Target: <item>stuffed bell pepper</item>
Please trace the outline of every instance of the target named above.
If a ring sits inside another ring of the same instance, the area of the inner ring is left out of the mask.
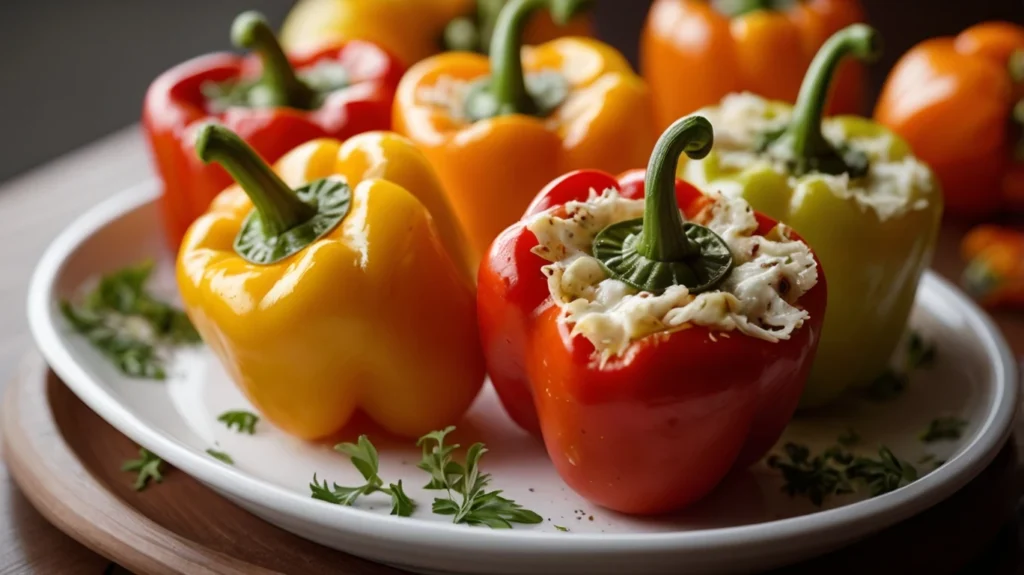
[[[196,132],[206,121],[215,120],[233,130],[271,163],[299,144],[320,137],[346,138],[365,131],[389,129],[392,99],[404,69],[387,52],[368,42],[356,41],[334,46],[289,62],[263,17],[250,11],[237,17],[231,33],[236,46],[256,52],[258,58],[221,53],[202,56],[179,65],[162,74],[150,87],[145,98],[143,124],[157,172],[163,183],[162,209],[167,238],[171,248],[176,250],[188,225],[205,210],[213,198],[232,182],[229,176],[220,166],[205,166],[196,160],[192,146]]]
[[[281,32],[282,42],[288,50],[299,52],[319,49],[324,46],[344,40],[361,39],[375,43],[386,48],[408,66],[443,51],[466,51],[486,53],[498,14],[507,0],[301,0],[287,16]],[[590,36],[594,32],[589,14],[578,14],[568,22],[557,23],[546,13],[537,13],[530,19],[523,40],[528,44],[542,43],[563,36]]]
[[[929,164],[942,184],[947,213],[966,218],[980,218],[991,215],[1005,207],[1024,209],[1024,27],[1006,22],[987,22],[967,29],[954,38],[938,38],[925,41],[906,53],[893,69],[882,91],[875,112],[875,119],[906,139],[918,157]]]
[[[629,63],[611,47],[589,38],[564,38],[536,47],[522,48],[523,28],[529,16],[540,10],[551,10],[556,21],[563,22],[587,4],[586,0],[510,0],[500,12],[491,46],[490,57],[466,53],[446,53],[426,60],[413,67],[402,80],[395,103],[394,129],[418,143],[436,169],[478,258],[505,227],[519,218],[533,197],[553,178],[570,170],[590,168],[619,172],[644,163],[656,138],[651,116],[648,90],[642,80],[632,72]]]
[[[678,118],[717,103],[729,93],[747,91],[790,103],[795,101],[804,74],[815,53],[831,35],[846,26],[866,20],[859,0],[655,0],[650,10],[641,40],[641,69],[652,90],[658,127],[663,128]],[[860,62],[848,61],[841,67],[836,80],[838,87],[829,107],[831,113],[860,113],[864,104],[865,72]]]
[[[746,199],[754,208],[795,228],[814,248],[829,276],[829,307],[821,343],[803,401],[805,408],[824,404],[851,386],[869,384],[884,371],[900,340],[914,300],[920,275],[929,266],[937,238],[942,210],[942,193],[929,168],[915,157],[906,143],[887,129],[860,117],[844,116],[821,119],[833,72],[844,57],[852,55],[862,60],[873,60],[880,48],[876,30],[858,23],[841,31],[826,42],[809,69],[795,107],[747,93],[727,96],[720,105],[701,111],[716,125],[717,146],[704,160],[681,162],[680,176],[702,187]]]
[[[325,438],[339,431],[358,410],[393,434],[415,438],[458,420],[478,393],[485,374],[476,331],[474,281],[465,267],[461,234],[429,163],[409,141],[389,133],[366,133],[342,143],[329,139],[310,141],[282,157],[274,173],[240,138],[222,126],[209,124],[198,130],[197,151],[203,162],[218,162],[239,184],[219,194],[208,211],[190,227],[178,255],[177,278],[186,311],[203,338],[237,384],[267,420],[303,440]]]
[[[646,170],[629,171],[619,179],[600,171],[575,171],[549,184],[521,220],[496,238],[478,274],[478,313],[482,343],[491,379],[508,413],[519,425],[542,436],[554,465],[568,485],[592,502],[624,513],[647,514],[677,510],[707,494],[729,471],[755,463],[772,447],[795,411],[817,346],[826,307],[826,280],[812,250],[791,229],[755,212],[743,199],[704,194],[674,175],[681,152],[698,159],[712,147],[713,129],[705,118],[693,115],[674,124],[659,140]]]

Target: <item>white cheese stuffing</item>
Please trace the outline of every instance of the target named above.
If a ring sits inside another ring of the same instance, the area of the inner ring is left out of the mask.
[[[846,175],[809,174],[802,177],[790,177],[790,184],[795,189],[790,203],[794,208],[799,207],[808,193],[820,182],[825,183],[833,194],[844,199],[852,198],[862,210],[873,210],[881,222],[928,206],[928,199],[915,195],[915,190],[932,191],[933,180],[929,167],[910,154],[898,159],[892,156],[893,138],[887,134],[875,138],[847,133],[842,123],[826,118],[822,124],[823,136],[835,145],[844,142],[867,155],[870,162],[867,176],[853,181]],[[788,174],[785,148],[770,148],[762,153],[754,151],[755,140],[760,134],[781,129],[790,121],[791,109],[778,106],[748,92],[727,95],[719,106],[699,111],[715,126],[715,150],[721,170],[742,170],[755,165],[767,165],[780,174]],[[699,185],[713,185],[730,195],[738,195],[740,185],[722,185],[718,182],[708,182],[699,162],[688,162],[683,176]]]
[[[543,267],[552,299],[561,309],[560,320],[573,325],[571,333],[583,335],[595,346],[602,362],[626,352],[632,342],[652,334],[682,329],[695,325],[726,331],[736,330],[746,335],[772,342],[786,339],[809,318],[808,312],[796,306],[797,299],[817,283],[817,267],[807,244],[789,238],[785,226],[780,225],[767,236],[754,235],[758,226],[753,212],[746,201],[716,194],[712,205],[695,220],[717,233],[729,247],[734,259],[734,268],[717,290],[691,296],[685,286],[672,286],[659,295],[639,291],[618,280],[610,278],[591,251],[594,236],[610,224],[643,216],[644,201],[622,198],[614,188],[599,193],[592,189],[587,200],[566,203],[563,211],[553,209],[532,218],[526,225],[540,242],[533,252],[552,263]]]
[[[420,102],[427,105],[438,107],[444,110],[446,114],[455,119],[465,119],[464,106],[466,95],[470,86],[469,82],[446,75],[440,75],[434,84],[420,87],[417,91],[416,95]]]

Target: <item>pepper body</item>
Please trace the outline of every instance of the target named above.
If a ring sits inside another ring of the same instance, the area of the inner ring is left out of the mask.
[[[473,279],[465,267],[461,234],[437,180],[423,155],[407,140],[388,133],[366,133],[342,143],[329,139],[307,142],[282,158],[275,169],[285,183],[295,186],[327,177],[340,178],[351,188],[351,210],[336,227],[295,254],[273,264],[255,264],[239,256],[231,245],[254,204],[238,186],[225,190],[190,228],[178,257],[177,277],[185,308],[203,338],[253,404],[271,423],[302,439],[322,439],[339,431],[359,410],[391,433],[413,438],[458,421],[479,391],[485,374],[476,331]]]
[[[1024,27],[1004,22],[987,22],[967,29],[957,36],[931,39],[921,43],[905,54],[893,68],[882,91],[874,113],[875,119],[906,139],[917,155],[931,166],[942,183],[948,212],[952,215],[973,219],[991,215],[1002,207],[1024,208],[1024,159],[1019,141],[1022,117],[1014,128],[1013,107],[1024,98],[1024,76],[1014,79],[1009,65],[1012,54],[1017,51],[1021,60],[1017,67],[1024,68]]]
[[[361,39],[376,43],[386,48],[408,66],[445,50],[443,39],[446,26],[457,18],[474,18],[478,2],[474,0],[435,0],[416,2],[401,0],[301,0],[291,11],[282,28],[282,42],[290,51],[307,52],[342,40]],[[592,22],[588,16],[582,14],[563,26],[556,25],[547,13],[539,13],[532,19],[524,40],[531,44],[543,43],[560,36],[592,36]]]
[[[522,50],[522,67],[528,74],[553,70],[563,75],[569,88],[564,102],[544,118],[515,113],[472,122],[423,97],[438,81],[467,83],[482,79],[492,71],[486,56],[451,52],[430,58],[413,67],[400,83],[394,111],[394,129],[418,143],[436,169],[479,259],[492,240],[510,223],[517,221],[537,192],[558,175],[575,169],[596,168],[616,173],[645,163],[656,138],[651,115],[648,89],[619,52],[597,41],[580,38],[565,38]]]
[[[811,316],[789,339],[773,343],[736,333],[716,337],[708,328],[688,325],[677,331],[657,333],[632,342],[625,354],[603,365],[595,359],[594,346],[561,320],[540,267],[548,263],[532,251],[538,240],[522,221],[509,227],[494,241],[478,274],[478,310],[480,333],[490,377],[509,415],[524,429],[541,434],[554,465],[567,484],[590,501],[625,513],[648,514],[676,510],[706,495],[730,470],[742,468],[760,459],[777,440],[797,406],[817,344],[826,305],[826,288],[824,276],[798,302]],[[547,211],[558,213],[568,201],[584,201],[592,191],[616,188],[625,199],[644,198],[643,171],[626,172],[619,180],[603,172],[579,171],[556,180],[540,193],[523,219]],[[676,200],[685,216],[691,217],[708,205],[708,198],[680,179],[675,185]],[[767,234],[777,224],[758,214],[759,234]]]
[[[802,404],[805,408],[826,404],[850,387],[868,384],[884,372],[898,344],[913,305],[920,277],[930,264],[938,235],[942,211],[941,192],[937,182],[914,189],[907,203],[925,202],[924,208],[910,210],[896,217],[881,218],[875,210],[860,205],[855,198],[837,195],[819,173],[791,179],[764,161],[742,166],[721,163],[719,152],[713,151],[701,162],[682,161],[680,175],[700,185],[742,196],[758,211],[789,225],[808,241],[821,261],[829,277],[829,307],[826,314],[824,331]],[[890,138],[885,154],[894,164],[912,154],[906,143],[884,128],[861,117],[840,116],[825,121],[838,126],[850,137],[870,140]],[[773,102],[769,114],[781,115],[791,108],[786,103]]]
[[[982,305],[988,308],[1024,308],[1024,234],[1020,230],[987,224],[976,227],[968,232],[961,242],[961,255],[966,264],[961,280],[964,289]]]
[[[804,73],[816,51],[833,33],[850,24],[864,21],[865,16],[858,0],[802,0],[782,3],[786,7],[772,8],[772,1],[744,2],[766,6],[732,16],[720,7],[730,3],[702,0],[654,0],[641,39],[641,69],[652,90],[658,127],[663,128],[678,118],[716,103],[729,93],[747,91],[790,103],[795,101]],[[861,112],[864,105],[865,70],[858,62],[846,62],[838,75],[829,110],[832,114]]]
[[[159,76],[147,90],[142,121],[156,171],[163,183],[162,210],[167,241],[173,251],[177,248],[188,226],[207,208],[214,197],[231,183],[231,177],[218,165],[205,166],[195,158],[193,147],[196,131],[203,123],[214,120],[236,132],[270,162],[274,162],[289,150],[306,141],[324,137],[344,139],[364,131],[390,129],[390,106],[403,69],[385,50],[367,42],[354,41],[291,60],[299,73],[325,62],[339,63],[348,72],[348,86],[330,93],[319,106],[311,110],[282,107],[252,107],[232,106],[224,110],[213,110],[203,88],[214,84],[257,78],[261,70],[260,59],[224,53],[202,56],[178,65]]]

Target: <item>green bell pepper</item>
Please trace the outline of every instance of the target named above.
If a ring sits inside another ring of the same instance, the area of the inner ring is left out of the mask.
[[[755,209],[792,227],[812,246],[822,264],[828,283],[829,298],[820,346],[800,406],[813,407],[827,403],[852,386],[868,384],[885,372],[903,333],[922,273],[929,266],[936,242],[943,208],[940,186],[929,168],[914,157],[908,145],[891,131],[862,117],[844,116],[821,119],[833,73],[844,57],[851,55],[867,62],[877,58],[880,42],[876,30],[859,23],[839,31],[825,43],[812,62],[794,107],[746,93],[727,96],[720,105],[700,111],[716,128],[716,148],[703,160],[680,159],[679,175],[709,192],[716,191],[744,197]]]

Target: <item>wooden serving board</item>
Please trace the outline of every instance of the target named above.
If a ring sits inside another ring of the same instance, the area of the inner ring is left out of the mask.
[[[217,573],[240,574],[281,573],[387,574],[399,571],[334,551],[292,535],[249,514],[180,471],[168,469],[164,482],[137,493],[132,487],[133,475],[119,470],[123,461],[137,457],[137,446],[91,411],[49,370],[41,358],[35,354],[26,359],[17,378],[8,389],[2,408],[3,451],[12,475],[32,504],[54,525],[88,547],[136,573]],[[1021,493],[1016,442],[1011,440],[991,465],[977,479],[947,501],[910,520],[865,539],[852,547],[783,571],[796,574],[873,572],[882,564],[887,572],[950,573],[973,563],[992,543],[1000,529],[1013,522],[1015,504]],[[996,555],[1012,552],[998,549]]]

